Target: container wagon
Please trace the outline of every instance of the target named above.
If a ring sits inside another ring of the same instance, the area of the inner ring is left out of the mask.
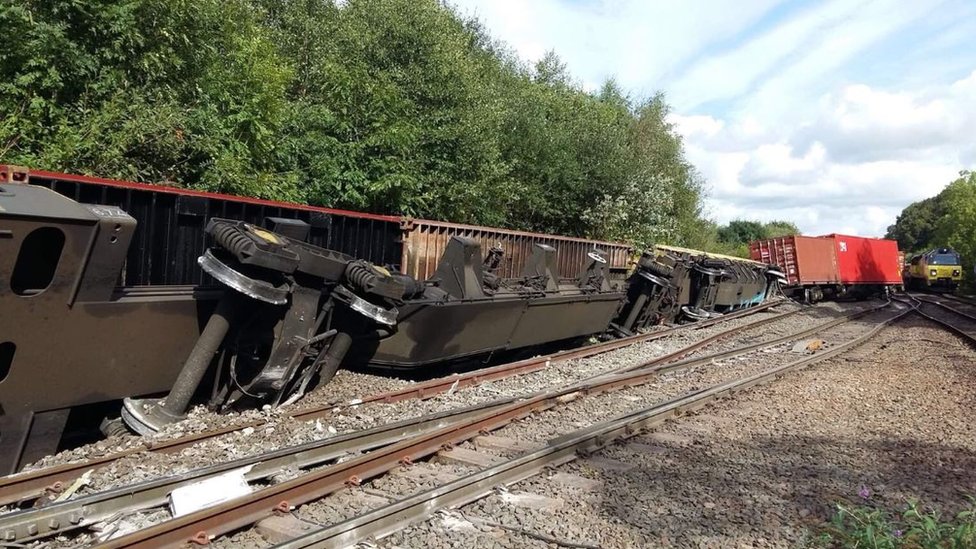
[[[167,285],[187,285],[220,286],[211,277],[197,268],[197,258],[204,253],[210,242],[204,228],[211,217],[240,220],[260,227],[272,222],[281,231],[292,219],[309,226],[305,241],[313,245],[347,254],[422,280],[432,274],[452,237],[472,238],[480,242],[483,249],[500,248],[502,260],[493,270],[499,277],[518,277],[532,257],[535,244],[543,244],[556,249],[556,275],[572,278],[591,251],[598,247],[606,253],[611,279],[622,281],[626,276],[632,251],[628,244],[412,218],[404,216],[375,214],[222,194],[168,186],[53,172],[0,164],[0,183],[20,183],[46,187],[77,202],[119,208],[135,219],[137,225],[119,284],[123,286]]]
[[[768,294],[771,274],[764,264],[675,249],[644,255],[627,280],[613,280],[611,265],[626,261],[626,245],[603,249],[597,241],[426,221],[405,230],[404,219],[127,183],[0,168],[0,441],[0,470],[12,471],[52,451],[76,434],[88,436],[104,418],[105,431],[120,427],[116,414],[134,431],[147,434],[182,418],[191,404],[202,403],[219,410],[288,403],[330,380],[340,365],[431,375],[446,366],[477,365],[532,353],[546,346],[568,347],[593,336],[632,332],[662,322],[699,319],[757,304]],[[391,250],[416,260],[418,276],[382,267]],[[498,245],[522,255],[520,271],[508,277]],[[314,243],[333,243],[337,247],[362,245],[359,257]],[[443,248],[436,265],[428,266],[423,252]],[[382,240],[392,226],[402,239]]]
[[[757,241],[750,243],[750,255],[753,260],[781,267],[786,279],[783,290],[788,296],[814,303],[824,299],[851,298],[860,299],[885,293],[891,288],[902,284],[899,254],[896,242],[892,240],[836,234],[815,237],[795,235]]]

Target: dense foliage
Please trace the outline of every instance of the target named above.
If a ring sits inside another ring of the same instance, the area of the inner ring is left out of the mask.
[[[783,236],[800,234],[799,230],[793,222],[783,221],[772,221],[764,223],[758,221],[740,220],[732,220],[727,225],[719,226],[713,226],[704,246],[708,250],[744,257],[749,257],[749,243],[758,240]]]
[[[972,289],[974,281],[971,276],[976,258],[976,173],[963,171],[960,176],[941,191],[937,196],[908,205],[897,218],[895,224],[889,227],[886,237],[897,240],[900,248],[909,256],[939,247],[952,247],[962,255],[966,283]]]
[[[644,243],[660,240],[693,246],[708,242],[708,225],[701,220],[702,181],[684,157],[680,138],[667,122],[668,106],[660,94],[643,100],[626,96],[611,80],[595,93],[584,91],[553,53],[529,68],[480,26],[435,0],[99,0],[54,2],[0,1],[0,25],[17,33],[0,47],[0,158],[5,163],[157,182],[168,181],[204,189],[324,205]]]

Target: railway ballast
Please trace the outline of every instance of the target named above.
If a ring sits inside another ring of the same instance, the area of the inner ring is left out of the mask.
[[[555,245],[532,243],[518,276],[504,276],[505,248],[482,249],[482,239],[456,234],[441,240],[440,261],[427,279],[309,242],[315,226],[301,219],[275,216],[249,220],[210,216],[201,234],[166,231],[169,245],[162,255],[138,247],[154,240],[155,224],[144,225],[107,191],[92,197],[102,203],[82,204],[32,181],[25,171],[2,166],[0,189],[0,281],[0,327],[5,363],[0,365],[0,431],[7,442],[0,453],[3,467],[10,472],[57,449],[66,430],[101,422],[107,431],[120,426],[107,418],[120,409],[126,427],[146,435],[182,419],[193,402],[224,410],[277,405],[293,401],[330,380],[340,366],[417,374],[444,368],[515,358],[555,347],[572,347],[590,338],[620,337],[665,322],[700,320],[758,305],[774,294],[782,274],[765,264],[688,250],[663,248],[643,253],[626,280],[610,269],[611,255],[594,242],[569,278]],[[157,260],[170,261],[205,241],[204,251],[196,258],[197,285],[123,285],[130,271],[153,272]],[[176,195],[205,200],[226,198],[195,192]],[[277,214],[284,209],[305,212],[307,207],[279,204]]]

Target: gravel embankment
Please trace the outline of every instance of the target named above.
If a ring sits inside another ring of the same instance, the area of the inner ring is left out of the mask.
[[[910,498],[920,498],[953,514],[968,495],[976,494],[976,431],[971,418],[976,399],[975,352],[953,336],[926,321],[911,319],[888,328],[864,346],[840,357],[747,392],[604,451],[592,459],[574,462],[552,473],[511,486],[508,494],[498,494],[394,535],[380,543],[384,547],[553,547],[516,530],[540,533],[564,541],[602,547],[802,547],[833,512],[835,503],[859,501],[858,490],[867,487],[872,501],[895,506]],[[513,494],[543,496],[543,509],[515,504]]]

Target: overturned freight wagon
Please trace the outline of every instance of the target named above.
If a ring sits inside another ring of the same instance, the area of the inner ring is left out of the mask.
[[[638,260],[634,274],[629,278],[628,295],[614,327],[625,334],[663,322],[677,320],[694,321],[716,316],[756,305],[777,293],[780,282],[785,280],[782,273],[766,264],[741,258],[658,244],[654,249],[644,252]]]
[[[382,227],[374,238],[340,237],[327,226],[359,226],[353,215],[198,193],[137,187],[72,183],[74,190],[96,188],[94,204],[84,204],[63,195],[60,182],[45,176],[38,186],[23,172],[0,169],[0,438],[0,466],[9,472],[57,449],[64,431],[87,426],[120,411],[129,428],[147,434],[181,418],[192,403],[207,403],[212,409],[290,402],[329,380],[342,363],[386,370],[425,371],[439,365],[496,357],[549,344],[569,345],[612,328],[619,334],[678,317],[692,320],[755,304],[768,294],[772,272],[760,264],[674,249],[641,260],[626,283],[613,255],[626,247],[607,249],[591,241],[484,228],[427,222],[429,241],[407,250],[374,240],[387,233],[389,219],[363,217]],[[392,268],[382,257],[423,258],[417,249],[440,249],[439,261],[416,276]],[[515,269],[500,241],[519,251],[519,271]],[[341,217],[323,227],[311,213]],[[117,204],[121,202],[151,222],[145,223]],[[371,260],[341,251],[353,247]],[[560,260],[562,248],[575,254]],[[339,251],[315,243],[332,242]]]
[[[211,217],[234,219],[261,226],[272,220],[285,232],[289,223],[298,222],[308,243],[382,265],[419,279],[425,279],[432,274],[451,236],[477,239],[484,250],[500,248],[505,252],[495,268],[498,276],[515,277],[521,273],[536,242],[556,248],[557,275],[572,278],[588,253],[596,246],[605,251],[611,276],[620,281],[625,275],[631,250],[628,244],[419,219],[393,215],[383,215],[214,193],[176,187],[37,170],[0,164],[0,182],[20,183],[47,187],[79,203],[116,207],[124,211],[136,221],[138,229],[133,236],[119,284],[125,286],[169,285],[213,286],[217,283],[197,266],[197,259],[207,248],[206,224]]]

